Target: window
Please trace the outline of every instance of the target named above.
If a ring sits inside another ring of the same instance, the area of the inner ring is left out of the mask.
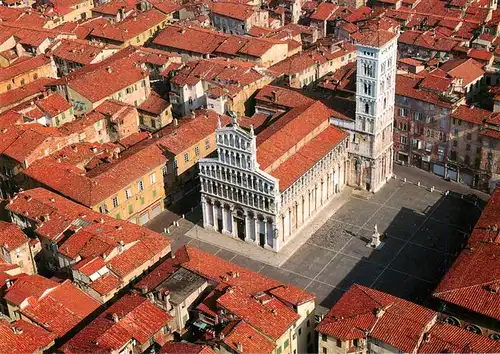
[[[326,341],[325,342],[328,340],[328,336],[326,334],[322,334],[322,341]]]
[[[419,112],[415,112],[414,114],[414,118],[417,120],[422,121],[423,119],[423,113]]]
[[[140,43],[140,38],[138,37],[136,37],[136,42],[139,43]]]
[[[368,114],[369,114],[369,104],[367,103],[365,103],[364,110],[365,113]]]
[[[205,148],[207,151],[210,147],[210,141],[211,140],[207,139],[205,141]]]
[[[200,155],[200,151],[199,146],[196,146],[195,149],[195,155],[198,156]]]
[[[130,204],[128,206],[128,212],[129,214],[133,214],[133,206],[134,205]]]
[[[144,196],[142,196],[140,197],[141,205],[144,205],[145,201]]]
[[[189,161],[189,153],[185,153],[184,156],[184,161],[187,162]]]
[[[453,146],[456,147],[458,146],[458,141],[456,140],[453,141]]]
[[[342,341],[339,339],[337,339],[336,342],[337,347],[341,348],[342,346]]]
[[[101,204],[99,208],[99,212],[105,214],[108,212],[106,203],[102,203],[104,204]]]
[[[327,354],[327,348],[323,347],[322,349],[322,353],[325,354]]]
[[[300,327],[298,333],[299,337],[300,336],[302,331]]]
[[[130,199],[132,196],[132,192],[131,188],[127,188],[125,192],[126,198],[126,199]]]
[[[404,108],[399,108],[398,111],[399,116],[406,117],[407,117],[408,113],[408,110]]]
[[[150,184],[155,184],[156,182],[156,175],[157,174],[153,173],[149,176],[150,182]]]
[[[476,153],[479,154],[481,153],[481,148],[482,147],[478,146],[476,148]]]
[[[405,136],[400,136],[400,143],[403,144],[407,144],[407,137]]]
[[[118,196],[114,196],[112,200],[113,206],[115,208],[119,206],[119,201]]]
[[[141,180],[139,181],[138,182],[138,189],[140,192],[144,190],[144,184],[142,180]]]
[[[287,340],[289,339],[285,340],[284,345],[284,349],[288,348],[289,344],[289,340]]]
[[[466,151],[470,151],[471,149],[471,145],[470,144],[466,144]]]
[[[21,79],[20,84],[23,85],[25,84],[25,79]]]
[[[466,138],[467,140],[471,140],[472,138],[472,137],[471,133],[467,133]]]
[[[308,318],[307,323],[307,327],[310,327],[310,321]]]
[[[277,354],[281,354],[282,352],[282,347],[281,346],[279,347],[278,348],[276,352]]]
[[[115,218],[119,220],[120,219],[121,219],[120,213],[117,213]]]
[[[154,199],[157,195],[156,189],[155,188],[152,192],[152,195]]]
[[[168,171],[167,167],[166,165],[162,167],[162,173],[164,176],[167,175]]]

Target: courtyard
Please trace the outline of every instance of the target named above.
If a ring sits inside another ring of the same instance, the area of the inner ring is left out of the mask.
[[[316,295],[319,312],[327,311],[353,283],[365,285],[403,298],[422,303],[435,287],[465,244],[467,236],[480,214],[484,201],[480,199],[476,204],[468,198],[460,197],[473,192],[466,187],[442,180],[438,177],[407,167],[395,168],[400,177],[389,181],[377,194],[368,196],[352,195],[346,203],[331,217],[285,262],[278,267],[257,261],[245,255],[184,235],[194,224],[185,221],[170,234],[175,241],[173,246],[174,250],[185,244],[197,247],[227,260],[286,283],[291,283]],[[369,249],[366,245],[374,231],[375,225],[383,237],[384,246],[379,250]],[[158,231],[163,231],[165,216],[160,216],[147,226]],[[449,195],[429,190],[430,186],[450,190]],[[188,218],[195,222],[199,217],[195,210]],[[401,180],[400,176],[405,176],[408,182]],[[416,185],[417,180],[421,182],[422,186]]]

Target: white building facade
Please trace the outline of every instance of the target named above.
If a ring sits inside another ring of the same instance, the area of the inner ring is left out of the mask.
[[[202,196],[201,201],[203,216],[203,224],[205,228],[212,228],[217,231],[275,251],[280,249],[277,231],[277,216],[279,208],[279,181],[259,168],[257,157],[256,137],[251,130],[249,134],[239,127],[237,123],[233,123],[230,127],[220,127],[216,130],[217,158],[205,158],[199,160],[200,179]]]
[[[236,122],[230,126],[218,128],[216,132],[218,158],[206,158],[199,161],[202,200],[203,226],[270,250],[277,252],[296,235],[298,230],[305,224],[335,196],[341,193],[346,183],[346,168],[348,137],[343,135],[336,145],[303,174],[285,189],[281,188],[279,179],[261,169],[257,160],[257,151],[256,138],[252,130],[248,132],[240,128]],[[328,116],[325,121],[328,128]],[[294,159],[293,155],[287,159]],[[336,129],[331,127],[326,129]]]
[[[385,31],[368,32],[357,44],[356,105],[355,116],[353,122],[333,118],[332,123],[348,131],[351,135],[349,147],[350,167],[350,184],[365,189],[374,193],[378,191],[393,174],[393,133],[397,48],[397,34]]]

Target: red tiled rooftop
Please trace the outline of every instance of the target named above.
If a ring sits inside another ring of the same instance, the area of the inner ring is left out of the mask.
[[[44,55],[38,55],[38,56],[26,59],[27,60],[18,60],[13,64],[7,67],[3,68],[0,72],[0,82],[12,79],[22,74],[35,70],[39,68],[50,64],[50,58]]]
[[[282,285],[278,282],[246,268],[228,262],[218,257],[209,254],[198,249],[187,246],[181,248],[176,252],[176,256],[181,264],[181,266],[217,283],[224,282],[231,286],[235,286],[243,290],[249,294],[255,294],[260,292],[267,291]],[[314,296],[308,292],[291,285],[286,285],[288,291],[276,291],[276,297],[295,306],[313,300]],[[234,277],[230,274],[240,274]]]
[[[456,326],[450,324],[437,322],[430,330],[418,349],[418,353],[444,353],[448,352],[459,353],[496,353],[500,352],[500,343],[486,337]]]
[[[383,30],[377,30],[375,31],[370,31],[360,32],[361,36],[356,40],[356,43],[361,45],[379,48],[383,46],[398,35],[395,33]]]
[[[38,326],[21,319],[9,323],[8,321],[2,319],[0,322],[0,338],[3,338],[0,342],[0,352],[4,353],[23,354],[28,353],[41,352],[48,348],[55,339],[55,335]]]
[[[266,85],[260,90],[258,92],[255,98],[258,105],[261,102],[285,108],[291,108],[308,104],[312,104],[313,100],[302,94],[301,92],[290,89],[277,86],[270,85]]]
[[[37,106],[44,112],[50,116],[53,117],[68,110],[73,106],[69,103],[66,99],[60,95],[56,93],[52,93],[34,102],[36,106]]]
[[[159,354],[216,354],[210,347],[202,345],[197,345],[189,343],[177,342],[167,342],[160,350]]]
[[[152,91],[148,97],[137,109],[155,115],[159,115],[167,109],[171,104],[154,91]]]
[[[348,133],[333,126],[330,126],[310,141],[304,145],[270,174],[279,180],[279,185],[280,193],[284,191],[311,168],[321,159],[343,141],[348,135]]]
[[[29,241],[26,235],[22,232],[18,226],[4,221],[0,221],[0,245],[6,248],[7,250],[12,251],[18,248]]]
[[[457,119],[478,125],[482,125],[487,118],[492,115],[491,111],[486,110],[476,107],[470,107],[466,105],[460,105],[451,115],[452,118]]]
[[[257,137],[257,159],[262,169],[266,170],[277,160],[291,149],[308,134],[329,119],[331,112],[325,105],[316,100],[313,104],[296,108],[287,113],[276,122],[260,133]]]
[[[167,19],[165,14],[153,8],[135,15],[115,24],[110,24],[93,30],[91,36],[102,38],[110,39],[114,41],[123,42],[134,39],[137,36],[148,30],[157,26]]]
[[[268,302],[262,303],[249,294],[243,292],[236,287],[230,288],[221,296],[217,299],[217,303],[221,306],[237,316],[261,332],[275,341],[279,339],[285,332],[289,328],[301,317],[295,312],[278,300],[273,298]]]
[[[218,123],[218,115],[215,111],[209,110],[199,110],[195,112],[195,118],[187,117],[178,120],[178,125],[170,124],[158,132],[159,137],[160,135],[159,145],[176,155],[184,151],[190,147],[214,134]],[[226,125],[231,121],[229,117],[225,115],[220,116],[222,126]]]
[[[492,228],[497,224],[500,213],[500,188],[497,188],[491,196],[478,221],[469,239],[468,245],[461,253],[434,292],[433,296],[441,300],[494,319],[500,321],[500,298],[497,293],[500,282],[500,242],[499,231]]]
[[[233,3],[229,2],[219,2],[221,3],[215,2],[211,7],[211,12],[220,16],[224,16],[242,21],[245,21],[252,16],[255,11],[253,7],[249,5]]]
[[[86,317],[99,307],[99,303],[67,280],[61,284],[56,284],[38,297],[31,297],[29,301],[20,308],[21,314],[42,327],[60,337],[64,335]],[[15,286],[17,282],[25,278],[18,279],[13,287]]]
[[[367,331],[369,336],[388,344],[404,352],[411,352],[415,350],[425,329],[438,316],[435,312],[426,308],[382,292],[354,284],[331,309],[317,328],[317,332],[344,340],[350,340],[358,338],[365,338]]]
[[[100,352],[117,351],[123,347],[128,341],[135,339],[140,345],[144,345],[171,320],[172,318],[168,313],[156,306],[147,299],[138,295],[133,293],[124,296],[109,307],[94,320],[80,331],[61,348],[64,353]],[[115,322],[113,316],[118,316],[118,322]]]
[[[224,337],[223,342],[230,348],[237,353],[257,353],[266,354],[271,353],[275,349],[276,345],[263,335],[243,321],[239,321],[234,327],[231,332]],[[242,352],[237,348],[243,348]]]
[[[449,60],[440,66],[440,69],[446,72],[453,77],[458,78],[462,78],[464,86],[469,85],[469,84],[483,76],[485,73],[480,64],[473,59],[455,59]]]

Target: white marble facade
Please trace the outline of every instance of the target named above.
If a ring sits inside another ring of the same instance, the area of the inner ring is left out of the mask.
[[[280,193],[279,180],[260,169],[257,159],[256,139],[252,130],[248,132],[240,128],[235,122],[232,126],[218,128],[216,132],[218,157],[214,158],[204,158],[199,161],[203,226],[276,252],[295,236],[297,230],[304,224],[334,196],[341,192],[346,182],[347,138],[334,148],[288,188]]]

